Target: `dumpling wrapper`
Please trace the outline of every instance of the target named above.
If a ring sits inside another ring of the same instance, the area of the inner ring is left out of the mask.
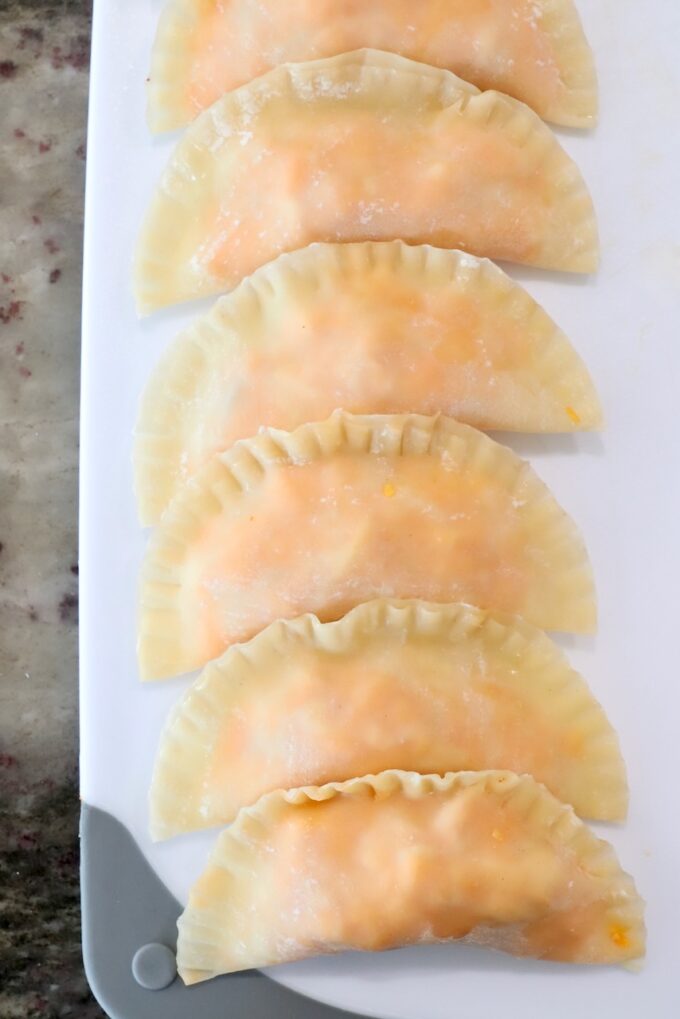
[[[142,571],[139,643],[140,673],[146,679],[175,675],[204,665],[232,644],[246,640],[277,619],[313,612],[323,621],[337,619],[358,604],[376,597],[419,598],[434,602],[461,601],[519,616],[543,629],[592,632],[596,616],[592,574],[584,546],[575,527],[528,464],[484,434],[448,418],[413,415],[353,415],[338,411],[324,422],[304,425],[290,433],[267,428],[214,458],[172,500],[149,544]]]
[[[503,771],[453,773],[442,777],[390,771],[341,784],[274,792],[240,813],[236,822],[219,837],[206,870],[192,888],[186,909],[179,920],[178,967],[184,983],[191,984],[220,974],[350,950],[379,951],[407,945],[460,940],[520,956],[576,963],[603,964],[622,963],[644,955],[643,904],[630,877],[622,871],[610,844],[600,840],[565,806],[531,778]]]
[[[136,432],[135,453],[136,490],[142,523],[155,524],[176,490],[215,453],[256,432],[261,425],[288,429],[328,416],[337,406],[356,413],[443,413],[480,428],[512,431],[563,432],[598,428],[602,421],[600,403],[587,369],[563,333],[529,295],[492,263],[464,253],[396,242],[318,245],[278,257],[242,283],[178,339],[160,362],[145,391]]]
[[[259,76],[282,62],[318,59],[368,46],[393,52],[429,64],[448,69],[484,89],[495,88],[529,104],[541,116],[556,123],[576,127],[592,126],[597,116],[597,84],[593,58],[572,0],[416,0],[294,0],[170,0],[162,13],[153,51],[148,92],[148,119],[152,131],[169,131],[183,126],[227,92]]]
[[[156,839],[231,822],[238,811],[272,790],[346,780],[360,773],[399,769],[429,773],[500,768],[530,774],[583,816],[604,820],[623,820],[627,807],[627,782],[616,734],[582,678],[571,669],[565,657],[542,632],[517,619],[495,617],[471,606],[378,600],[358,606],[340,621],[322,624],[313,615],[274,623],[248,643],[233,647],[208,666],[171,713],[161,738],[150,795],[151,835]]]
[[[573,272],[592,272],[598,261],[597,231],[592,203],[581,174],[550,131],[528,107],[495,91],[482,93],[450,73],[390,54],[368,50],[303,64],[286,64],[217,101],[188,128],[171,158],[149,210],[137,245],[135,287],[138,309],[144,314],[166,305],[225,291],[277,255],[317,241],[340,242],[394,239],[460,249],[482,256]]]

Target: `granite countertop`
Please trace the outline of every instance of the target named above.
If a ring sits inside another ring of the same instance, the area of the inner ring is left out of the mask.
[[[77,632],[78,612],[77,507],[78,406],[80,327],[81,247],[91,0],[1,0],[0,11],[0,1019],[75,1017],[86,1019],[103,1014],[89,994],[81,963],[78,874],[77,713]]]

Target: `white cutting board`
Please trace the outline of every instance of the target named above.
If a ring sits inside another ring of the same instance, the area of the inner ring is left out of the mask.
[[[378,956],[346,956],[277,968],[270,976],[310,996],[383,1019],[488,1019],[492,1016],[561,1019],[568,1016],[669,1019],[680,1016],[680,989],[676,975],[680,922],[680,815],[677,790],[680,767],[680,680],[677,649],[680,624],[680,447],[677,422],[680,387],[680,5],[674,0],[580,0],[584,23],[596,54],[601,86],[601,125],[590,135],[559,130],[560,141],[580,166],[592,190],[600,221],[603,260],[597,279],[581,280],[538,271],[510,269],[574,340],[600,388],[609,426],[603,436],[511,438],[512,447],[530,460],[583,530],[593,559],[599,593],[601,626],[597,638],[562,640],[575,666],[582,670],[619,731],[630,774],[631,812],[625,827],[598,826],[613,843],[648,903],[649,954],[642,973],[529,963],[454,945],[406,950]],[[159,732],[166,714],[189,680],[142,686],[137,679],[135,656],[136,584],[146,538],[137,522],[132,492],[131,439],[140,392],[160,354],[180,329],[210,302],[137,321],[130,286],[132,252],[141,217],[176,139],[151,140],[144,121],[144,82],[161,0],[97,0],[95,7],[87,189],[83,343],[81,557],[82,800],[112,814],[127,826],[158,875],[181,903],[205,861],[215,833],[201,833],[154,847],[147,834],[147,790]]]

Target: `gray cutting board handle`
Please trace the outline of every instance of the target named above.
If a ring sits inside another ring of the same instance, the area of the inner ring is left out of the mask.
[[[148,990],[139,984],[133,973],[132,961],[139,949],[146,945],[166,945],[174,953],[177,935],[176,922],[182,909],[156,875],[123,825],[107,813],[83,804],[81,814],[81,879],[83,918],[83,953],[86,973],[94,994],[111,1019],[188,1019],[193,1016],[205,1019],[358,1019],[354,1014],[312,1000],[286,989],[257,971],[238,973],[186,988],[179,977],[163,990]]]

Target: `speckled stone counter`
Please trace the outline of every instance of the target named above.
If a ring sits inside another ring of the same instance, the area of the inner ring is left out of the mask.
[[[90,0],[0,0],[0,1019],[102,1016],[83,977],[80,949],[78,870],[77,721],[77,466],[82,212],[85,156]]]

